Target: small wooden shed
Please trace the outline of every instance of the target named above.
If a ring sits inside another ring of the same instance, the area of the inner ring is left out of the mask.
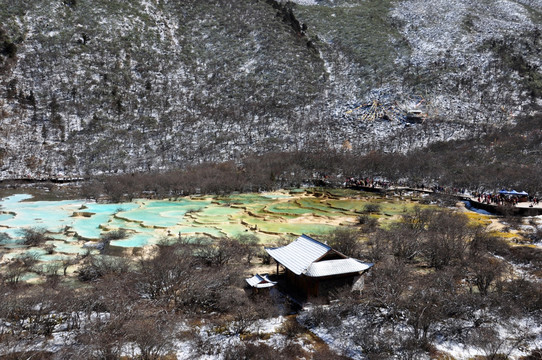
[[[256,274],[249,278],[245,279],[245,280],[250,287],[257,289],[269,288],[275,286],[277,283],[269,279],[267,274],[259,275],[261,274]]]

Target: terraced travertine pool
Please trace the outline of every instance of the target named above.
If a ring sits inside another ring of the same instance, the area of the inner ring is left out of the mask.
[[[394,200],[374,197],[370,198],[358,193],[358,197],[342,197],[338,194],[324,196],[307,191],[296,190],[257,194],[235,194],[227,196],[190,197],[168,200],[157,200],[139,199],[129,203],[105,204],[77,200],[55,201],[32,201],[30,195],[22,194],[6,197],[0,201],[0,263],[31,253],[41,261],[60,261],[67,257],[81,255],[88,251],[98,252],[91,246],[98,243],[101,236],[115,230],[124,229],[128,235],[125,239],[111,241],[112,246],[120,248],[137,248],[152,245],[165,238],[205,236],[213,238],[238,236],[242,234],[254,234],[264,244],[276,243],[281,238],[288,238],[306,234],[320,238],[338,226],[354,224],[360,212],[368,202],[380,204],[383,214],[390,216],[406,212],[412,204]],[[45,228],[52,239],[45,244],[49,249],[30,247],[23,244],[22,230],[35,227]],[[380,221],[388,221],[384,215]]]

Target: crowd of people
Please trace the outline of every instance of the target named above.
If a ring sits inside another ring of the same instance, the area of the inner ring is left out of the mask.
[[[348,187],[360,187],[379,188],[386,189],[393,185],[396,185],[388,181],[378,180],[369,177],[365,178],[357,179],[352,177],[347,179],[346,178],[345,186]]]
[[[521,202],[530,202],[531,207],[539,205],[539,198],[536,196],[530,196],[526,193],[521,193],[502,191],[498,193],[476,192],[472,192],[465,188],[443,187],[439,185],[429,186],[417,183],[415,184],[397,183],[368,177],[364,178],[357,178],[351,177],[346,179],[344,185],[347,187],[362,187],[371,188],[390,189],[404,187],[425,191],[431,191],[437,193],[442,193],[451,195],[468,196],[482,204],[501,205],[510,205],[514,206]]]
[[[486,204],[503,205],[511,205],[516,206],[520,202],[531,202],[530,207],[539,205],[539,198],[535,196],[530,196],[526,194],[513,195],[505,193],[491,194],[486,194],[478,193],[474,195],[478,202]]]
[[[500,194],[486,194],[478,193],[474,196],[479,203],[489,204],[502,205],[508,204],[515,205],[522,199],[518,196],[508,196]]]
[[[462,188],[457,188],[443,187],[439,185],[428,186],[422,183],[416,183],[394,182],[380,179],[376,179],[368,177],[364,178],[356,178],[352,177],[346,179],[344,183],[345,187],[362,187],[386,189],[401,188],[408,188],[425,191],[429,191],[448,194],[458,195],[462,195],[466,194],[469,190]]]

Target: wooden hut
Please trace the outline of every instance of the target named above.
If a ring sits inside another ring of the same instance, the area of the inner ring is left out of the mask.
[[[277,275],[280,265],[284,267],[288,284],[307,297],[325,296],[332,290],[345,286],[349,286],[360,289],[363,281],[362,275],[374,265],[370,263],[365,263],[353,258],[348,257],[325,244],[313,239],[306,235],[302,235],[293,242],[283,247],[271,248],[266,248],[267,253],[277,262]]]
[[[276,285],[278,283],[273,281],[269,279],[267,274],[259,275],[261,274],[256,274],[249,278],[244,279],[250,287],[257,290],[260,289],[268,289]]]

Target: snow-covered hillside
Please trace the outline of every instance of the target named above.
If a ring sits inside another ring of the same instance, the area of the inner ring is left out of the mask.
[[[319,148],[348,149],[360,153],[376,150],[404,152],[437,141],[479,136],[492,127],[513,124],[515,116],[530,112],[542,95],[540,60],[542,5],[534,1],[452,1],[310,0],[287,4],[271,0],[245,1],[210,0],[177,2],[164,0],[113,1],[67,0],[20,2],[0,0],[0,124],[0,178],[75,176],[105,172],[125,172],[164,169],[212,160],[239,160],[244,154]],[[407,121],[407,112],[416,108],[429,117],[423,122]]]

